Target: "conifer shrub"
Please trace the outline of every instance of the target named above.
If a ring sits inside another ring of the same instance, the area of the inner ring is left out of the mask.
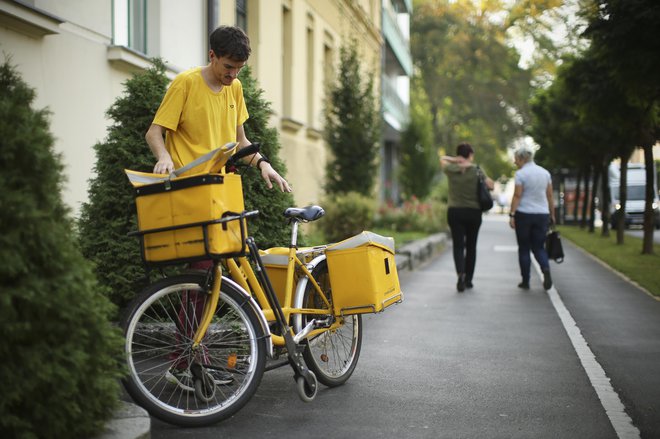
[[[376,102],[372,75],[365,79],[360,70],[360,61],[355,40],[341,47],[338,74],[328,91],[325,113],[324,137],[330,148],[331,156],[326,168],[326,182],[325,189],[328,194],[337,194],[355,192],[371,197],[378,169],[377,164],[381,129],[380,114]]]
[[[128,236],[129,232],[137,230],[137,218],[133,188],[126,177],[124,169],[152,172],[155,160],[145,140],[145,134],[149,127],[164,95],[169,81],[165,74],[165,67],[161,60],[155,59],[151,68],[136,74],[124,83],[124,94],[118,98],[108,110],[107,115],[112,121],[105,140],[93,146],[96,154],[95,175],[91,180],[88,192],[88,201],[83,204],[79,221],[80,242],[84,255],[95,264],[96,275],[106,295],[119,307],[123,307],[148,283],[141,257],[139,242],[136,237]]]
[[[89,262],[84,259],[76,243],[68,211],[61,199],[63,166],[60,157],[53,152],[53,138],[49,132],[48,111],[32,109],[35,93],[21,78],[8,60],[0,68],[0,137],[2,144],[0,183],[0,279],[0,376],[3,384],[0,393],[0,438],[89,438],[98,432],[118,401],[118,379],[120,375],[121,335],[108,321],[113,306],[100,292]]]
[[[254,237],[260,248],[287,245],[290,240],[290,230],[283,215],[284,209],[294,206],[294,201],[291,193],[284,193],[276,186],[269,190],[259,171],[249,168],[242,171],[242,179],[246,210],[259,210],[260,214],[256,219],[251,219],[248,223],[248,233]],[[282,177],[286,178],[287,169],[284,162],[279,155],[281,147],[277,130],[269,125],[269,118],[272,113],[271,104],[264,99],[262,90],[252,75],[249,65],[242,70],[239,77],[243,86],[245,101],[250,116],[244,125],[246,135],[251,142],[261,144],[261,152],[270,160],[273,167]],[[304,236],[299,239],[299,245],[304,245]]]

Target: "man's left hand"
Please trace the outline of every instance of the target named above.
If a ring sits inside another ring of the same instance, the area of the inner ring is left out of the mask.
[[[268,188],[272,190],[273,182],[279,187],[282,192],[292,192],[292,187],[284,178],[280,176],[278,172],[274,170],[270,163],[264,161],[260,165],[260,169],[262,177],[266,182]]]

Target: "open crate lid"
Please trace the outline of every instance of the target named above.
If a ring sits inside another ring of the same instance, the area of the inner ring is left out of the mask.
[[[385,237],[369,231],[363,231],[362,233],[347,239],[331,245],[326,248],[326,252],[338,251],[339,250],[344,250],[371,245],[374,245],[382,248],[393,254],[395,253],[394,239],[391,237]]]
[[[125,169],[125,173],[134,187],[139,187],[144,185],[160,183],[177,178],[212,173],[219,173],[229,158],[235,151],[237,143],[231,142],[213,150],[169,174],[159,174],[142,172]]]

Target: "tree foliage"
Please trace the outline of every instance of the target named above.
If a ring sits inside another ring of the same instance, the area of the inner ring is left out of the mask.
[[[586,19],[588,25],[584,34],[591,44],[573,57],[566,57],[552,85],[538,96],[534,106],[537,116],[533,125],[534,136],[539,143],[549,145],[543,155],[564,166],[569,162],[574,162],[583,169],[591,167],[594,177],[604,172],[608,163],[618,156],[621,160],[621,167],[625,170],[627,160],[634,148],[643,147],[647,166],[647,185],[643,253],[652,253],[653,213],[652,204],[654,171],[652,149],[659,137],[660,117],[660,82],[657,72],[660,67],[660,61],[657,56],[660,46],[656,35],[660,21],[660,4],[647,0],[585,0],[581,13]],[[608,209],[607,202],[609,189],[604,178],[600,204],[606,221]],[[620,201],[626,202],[625,172],[620,187]],[[617,229],[618,242],[623,242],[623,225],[620,220]],[[604,221],[603,234],[607,234],[608,222]]]
[[[378,168],[376,161],[379,151],[380,129],[380,116],[374,94],[373,74],[364,79],[355,40],[349,43],[341,46],[338,74],[333,84],[329,87],[325,118],[324,137],[330,147],[331,155],[326,171],[326,191],[330,194],[356,192],[371,197]]]
[[[410,122],[402,134],[400,156],[400,172],[399,176],[402,192],[405,198],[417,197],[419,199],[425,199],[431,192],[433,180],[438,170],[438,160],[437,149],[434,144],[432,134],[432,123],[428,101],[420,86],[413,85],[410,108]],[[414,85],[422,81],[418,78],[413,78]]]
[[[47,111],[32,109],[35,93],[20,77],[7,60],[0,68],[0,137],[2,141],[0,192],[0,276],[2,283],[0,290],[0,357],[0,374],[3,380],[3,387],[0,393],[0,436],[8,438],[89,438],[99,431],[118,400],[119,361],[121,349],[121,337],[108,320],[113,307],[100,292],[89,263],[84,258],[76,245],[69,214],[61,199],[63,165],[59,156],[54,153]]]
[[[505,12],[500,2],[452,2],[437,0],[416,2],[412,26],[411,47],[414,60],[424,80],[424,89],[429,99],[434,131],[434,142],[449,152],[461,141],[468,141],[476,146],[477,156],[490,175],[509,174],[511,167],[505,154],[506,148],[514,139],[522,135],[529,118],[528,100],[531,92],[531,72],[519,66],[520,54],[506,42],[506,29],[501,20],[495,19],[495,14]]]
[[[660,29],[660,3],[653,0],[592,0],[592,7],[586,9],[589,25],[586,34],[592,41],[592,48],[597,55],[613,73],[613,78],[625,92],[630,105],[639,108],[637,128],[633,133],[637,145],[643,148],[646,167],[646,203],[644,217],[644,232],[642,253],[649,254],[653,253],[653,237],[654,215],[653,203],[654,195],[653,183],[655,173],[652,147],[660,138],[660,69],[660,41],[657,36]]]

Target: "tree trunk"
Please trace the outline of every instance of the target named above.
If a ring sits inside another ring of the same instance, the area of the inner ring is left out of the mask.
[[[591,167],[587,166],[585,169],[584,178],[585,185],[584,194],[584,200],[582,206],[582,215],[580,221],[580,228],[585,228],[587,224],[587,214],[588,208],[591,198],[591,190],[590,186],[591,174]]]
[[[595,166],[593,174],[593,181],[591,191],[591,205],[590,212],[589,225],[588,229],[589,233],[595,233],[595,220],[596,206],[597,190],[599,182],[601,171],[601,166]]]
[[[573,210],[573,217],[576,224],[578,224],[579,206],[579,202],[581,194],[582,168],[579,168],[577,174],[576,181],[575,198],[575,202]]]
[[[627,201],[627,174],[629,157],[621,158],[619,186],[619,201],[620,207],[618,210],[616,225],[617,235],[617,245],[624,245],[625,229],[625,212]]]
[[[654,190],[655,192],[655,165],[653,155],[652,144],[648,144],[643,147],[645,160],[646,174],[645,203],[643,245],[642,254],[653,254],[653,238],[655,223],[654,212],[652,204],[655,198]]]
[[[610,216],[611,194],[608,175],[609,162],[606,158],[601,166],[602,171],[601,172],[603,177],[601,181],[601,189],[602,193],[601,206],[601,215],[602,223],[601,236],[606,237],[610,237]]]

